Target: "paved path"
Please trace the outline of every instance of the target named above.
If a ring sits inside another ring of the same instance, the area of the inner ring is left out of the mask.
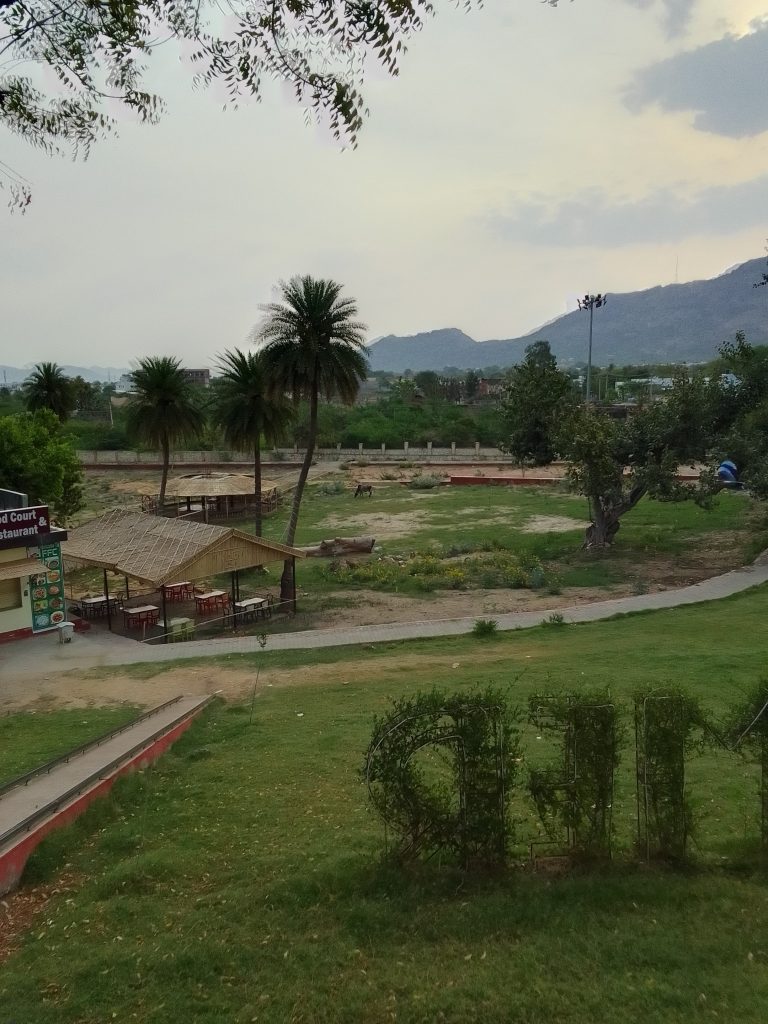
[[[50,773],[33,778],[28,784],[15,787],[0,797],[0,837],[40,809],[49,806],[53,809],[60,805],[65,795],[98,771],[118,760],[122,762],[129,760],[131,751],[138,746],[147,746],[159,732],[166,730],[204,703],[206,697],[185,697],[160,711],[147,717],[96,747],[87,748],[83,753],[53,768]],[[0,842],[0,855],[4,848]]]
[[[60,645],[56,637],[47,636],[0,646],[0,705],[3,701],[3,678],[50,677],[71,670],[116,666],[141,662],[156,662],[256,652],[262,649],[256,636],[224,637],[183,644],[151,645],[96,631],[76,636],[70,645]],[[723,598],[768,582],[768,560],[762,556],[755,564],[682,588],[555,609],[568,622],[586,622],[608,618],[618,614],[675,607]],[[269,651],[305,649],[466,634],[472,630],[477,616],[450,619],[439,619],[292,632],[270,635],[265,649]],[[550,609],[494,615],[500,630],[522,629],[538,625],[552,613]]]

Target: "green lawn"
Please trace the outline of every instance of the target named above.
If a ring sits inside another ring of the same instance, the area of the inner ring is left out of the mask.
[[[406,874],[382,866],[382,830],[369,811],[357,774],[375,714],[392,698],[436,684],[456,689],[477,683],[504,686],[514,702],[541,688],[610,685],[617,700],[626,702],[637,685],[684,684],[718,715],[765,671],[768,587],[726,601],[578,626],[540,628],[483,641],[468,638],[208,660],[208,666],[263,664],[253,725],[243,707],[215,706],[153,771],[127,781],[72,832],[54,835],[33,861],[30,878],[52,878],[64,863],[83,880],[80,890],[54,900],[17,953],[0,970],[0,1007],[9,1020],[51,1024],[230,1022],[360,1023],[609,1024],[624,1020],[679,1024],[708,1019],[758,1024],[764,1020],[768,988],[768,882],[752,861],[759,814],[753,771],[730,754],[708,754],[691,762],[689,785],[703,821],[694,865],[684,873],[637,867],[626,854],[632,834],[631,750],[626,750],[616,807],[620,854],[612,868],[553,879],[514,869],[504,878],[466,879],[436,862]],[[327,680],[323,685],[268,687],[279,671],[314,664]],[[537,832],[530,808],[520,791],[512,809],[521,820],[519,849]],[[525,727],[525,752],[541,751],[535,730]]]
[[[55,711],[46,713],[30,712],[0,717],[0,784],[93,739],[135,717],[137,712],[134,707],[122,706],[118,708],[93,708]]]

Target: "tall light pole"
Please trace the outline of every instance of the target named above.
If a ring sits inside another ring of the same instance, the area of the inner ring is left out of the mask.
[[[585,294],[583,299],[578,300],[579,310],[589,310],[590,315],[589,322],[589,335],[588,358],[586,385],[586,403],[591,402],[591,379],[592,357],[593,321],[594,309],[605,305],[607,301],[607,295],[599,293],[596,295]]]

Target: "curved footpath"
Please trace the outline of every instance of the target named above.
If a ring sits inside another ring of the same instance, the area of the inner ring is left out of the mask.
[[[182,645],[148,645],[112,634],[79,634],[69,645],[59,645],[57,637],[47,636],[29,641],[0,646],[0,701],[3,695],[3,678],[25,676],[45,676],[73,670],[147,662],[181,661],[186,659],[257,652],[262,649],[256,635],[210,639]],[[589,622],[633,612],[671,608],[720,599],[768,582],[768,558],[765,553],[753,564],[684,588],[555,609],[568,623]],[[472,630],[477,616],[450,619],[441,619],[301,631],[270,635],[265,650],[270,651],[305,649],[467,634]],[[544,609],[494,615],[500,630],[522,629],[540,625],[554,610]]]

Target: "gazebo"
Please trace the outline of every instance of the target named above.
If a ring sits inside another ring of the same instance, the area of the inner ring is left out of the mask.
[[[210,518],[226,519],[233,515],[241,516],[255,506],[254,480],[252,475],[230,473],[206,473],[202,474],[191,474],[169,479],[166,486],[166,502],[175,502],[177,516],[198,517],[207,523]],[[261,480],[261,511],[269,514],[277,508],[280,496],[278,485],[274,481]],[[156,510],[157,494],[144,496],[142,500],[145,510],[152,511]]]
[[[115,508],[69,532],[69,540],[62,544],[62,556],[70,564],[102,568],[108,628],[112,628],[107,572],[125,577],[127,595],[129,579],[150,586],[161,594],[163,618],[167,622],[166,586],[178,580],[195,581],[226,572],[231,574],[232,603],[239,599],[239,571],[291,559],[294,564],[294,588],[291,600],[294,613],[296,609],[295,559],[306,557],[301,550],[253,536],[240,530],[180,519],[172,519]]]

